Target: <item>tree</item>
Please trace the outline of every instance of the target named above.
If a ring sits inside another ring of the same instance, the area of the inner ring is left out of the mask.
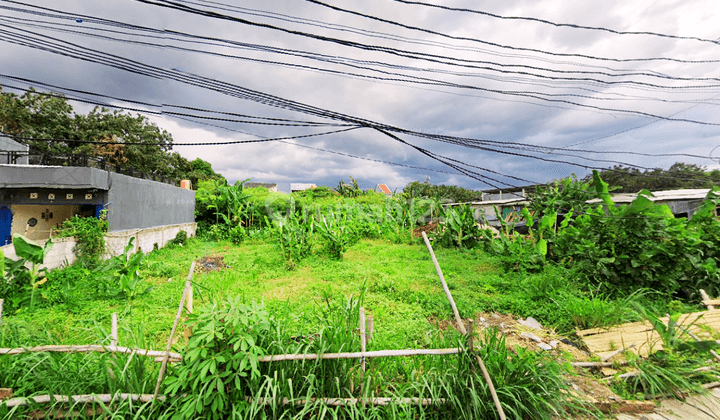
[[[81,139],[81,134],[75,122],[75,115],[73,109],[62,95],[46,95],[37,92],[32,88],[21,96],[10,93],[4,93],[0,87],[0,131],[9,135],[19,142],[30,145],[32,152],[67,153],[72,150],[72,140]],[[57,139],[66,139],[69,141],[57,142],[26,140],[30,138]]]
[[[418,181],[412,181],[404,187],[403,192],[410,198],[432,198],[436,200],[449,200],[455,202],[467,202],[479,200],[482,195],[481,192],[475,191],[452,185],[448,186],[444,185],[435,185],[428,182],[422,183]]]
[[[601,177],[611,186],[614,192],[625,193],[635,193],[643,189],[654,191],[688,188],[709,188],[714,185],[720,184],[720,171],[707,172],[705,167],[699,165],[677,162],[665,170],[658,168],[650,169],[643,171],[637,168],[618,165],[600,172]],[[588,175],[582,180],[590,181],[592,175]]]
[[[86,115],[76,113],[63,95],[37,92],[32,88],[20,96],[2,91],[0,86],[0,132],[5,133],[17,141],[30,146],[31,153],[48,154],[52,156],[74,154],[83,154],[98,157],[110,164],[173,179],[190,179],[195,189],[200,180],[225,180],[222,176],[213,171],[210,164],[200,159],[190,162],[179,154],[171,151],[173,140],[171,134],[150,121],[144,115],[111,111],[103,107],[97,107]]]

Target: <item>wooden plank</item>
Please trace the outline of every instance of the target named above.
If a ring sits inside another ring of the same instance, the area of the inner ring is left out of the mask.
[[[610,355],[617,349],[637,342],[637,347],[632,350],[636,354],[647,355],[652,351],[662,350],[662,341],[659,334],[654,330],[650,322],[644,321],[625,324],[607,329],[589,329],[578,332],[589,350],[602,358]],[[710,334],[700,326],[706,326],[720,332],[720,311],[714,311],[706,312],[699,312],[681,315],[676,323],[681,327],[691,325],[688,329],[690,332],[706,339],[711,339]],[[670,322],[668,316],[659,319],[666,325]]]
[[[621,330],[629,332],[636,332],[652,330],[652,325],[647,321],[641,321],[637,322],[629,323],[623,325],[609,328],[595,328],[577,331],[576,334],[581,337],[603,334],[608,332]],[[683,314],[678,321],[679,324],[686,325],[696,320],[697,318],[702,317],[701,323],[709,325],[714,324],[720,325],[720,311],[703,311],[687,314]],[[668,317],[663,317],[659,319],[667,325],[668,321]]]
[[[705,299],[702,301],[703,305],[708,306],[709,311],[710,310],[714,310],[714,305],[720,305],[720,299],[709,299],[705,300]]]

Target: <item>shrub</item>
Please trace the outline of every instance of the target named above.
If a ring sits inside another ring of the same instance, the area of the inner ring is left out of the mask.
[[[191,315],[186,324],[193,329],[193,335],[184,354],[182,363],[165,381],[167,387],[165,393],[181,396],[178,402],[179,408],[177,414],[184,418],[198,418],[225,419],[231,411],[241,411],[247,404],[244,397],[251,395],[252,384],[257,383],[260,378],[259,357],[265,354],[268,338],[274,327],[274,322],[263,307],[254,303],[250,305],[243,304],[237,299],[229,299],[220,305],[202,309]]]
[[[106,250],[105,238],[108,228],[108,222],[104,218],[82,217],[75,215],[70,219],[64,221],[57,233],[58,237],[74,237],[77,241],[74,251],[78,259],[85,265],[92,267],[97,265],[104,255]]]

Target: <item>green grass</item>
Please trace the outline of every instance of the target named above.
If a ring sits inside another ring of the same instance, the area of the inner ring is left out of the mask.
[[[337,260],[318,249],[289,272],[276,244],[259,235],[240,244],[189,240],[184,247],[172,246],[148,254],[140,273],[145,285],[154,285],[154,290],[133,300],[103,296],[97,275],[72,267],[52,275],[41,291],[45,297],[39,306],[5,314],[0,329],[0,347],[31,346],[45,344],[107,344],[112,312],[119,313],[120,345],[164,350],[191,262],[208,255],[223,256],[227,269],[193,275],[195,306],[210,305],[235,296],[246,302],[262,302],[272,318],[283,328],[276,341],[287,351],[310,350],[321,344],[313,337],[349,316],[345,311],[346,305],[361,296],[367,315],[374,317],[375,332],[368,350],[455,347],[462,338],[452,330],[439,330],[437,321],[451,320],[453,316],[424,243],[398,244],[383,240],[361,240]],[[598,296],[576,283],[572,272],[552,265],[539,273],[502,273],[500,262],[478,250],[435,249],[435,253],[463,318],[472,317],[481,312],[497,312],[532,317],[562,332],[638,319],[627,301],[645,301],[644,306],[664,310],[670,304],[648,293],[621,299],[609,299]],[[329,409],[320,405],[304,405],[290,411],[284,418],[309,418],[327,410],[326,418],[383,418],[391,415],[398,418],[486,418],[494,411],[482,380],[462,357],[413,357],[373,360],[363,388],[378,396],[455,398],[449,408],[385,407]],[[107,377],[109,359],[104,355],[43,355],[0,359],[0,374],[0,387],[16,387],[20,380],[27,383],[22,393],[79,393],[118,390],[125,392],[150,392],[159,367],[149,362],[119,360],[130,368],[124,384]],[[509,411],[523,417],[535,410],[542,414],[560,408],[557,393],[562,387],[557,364],[521,350],[510,351],[491,337],[486,337],[499,351],[485,354],[494,374],[515,378],[499,386]],[[264,370],[263,381],[254,384],[255,396],[282,391],[283,395],[360,396],[356,362],[286,364],[278,380],[276,371]],[[349,326],[342,334],[334,334],[323,351],[345,344]],[[523,376],[515,376],[519,370],[531,372],[540,388],[522,384]],[[63,378],[89,375],[87,380],[75,380],[72,387],[62,385]],[[252,404],[235,418],[252,418],[248,413],[261,408]],[[96,364],[103,373],[93,377],[88,369]],[[282,409],[268,418],[283,417]],[[160,407],[171,412],[174,404]],[[297,385],[287,386],[287,378]]]
[[[89,286],[98,281],[90,273],[82,286],[62,303],[49,306],[50,300],[63,300],[50,292],[57,287],[52,278],[43,286],[43,294],[49,297],[48,307],[24,308],[13,314],[4,314],[7,323],[35,320],[45,325],[61,343],[77,343],[76,331],[97,324],[109,328],[111,313],[119,313],[121,327],[128,331],[144,331],[144,340],[153,348],[164,348],[191,262],[207,255],[222,255],[229,268],[194,275],[195,305],[209,304],[228,296],[238,296],[248,301],[263,301],[279,318],[298,319],[297,325],[303,324],[303,313],[312,313],[323,298],[344,299],[366,288],[365,303],[367,314],[374,316],[377,338],[392,348],[426,345],[425,334],[434,328],[429,319],[451,319],[451,312],[426,248],[420,244],[396,244],[383,240],[364,240],[350,248],[340,261],[316,252],[288,272],[278,249],[272,242],[259,239],[242,243],[189,241],[186,246],[161,249],[148,254],[141,272],[145,284],[155,286],[151,292],[132,301],[93,297]],[[508,313],[523,317],[532,316],[562,333],[570,333],[576,328],[586,328],[636,320],[637,316],[624,299],[606,299],[583,289],[573,281],[572,272],[550,265],[541,273],[502,273],[496,260],[476,250],[459,252],[453,249],[436,249],[436,255],[462,317],[471,317],[480,312]],[[667,307],[664,302],[653,301],[649,295],[644,306],[653,305],[660,311]]]

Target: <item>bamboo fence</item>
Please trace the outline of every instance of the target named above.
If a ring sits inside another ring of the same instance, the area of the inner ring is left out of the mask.
[[[161,369],[154,394],[102,394],[65,396],[55,395],[45,395],[26,398],[14,398],[0,402],[8,407],[22,406],[32,403],[39,404],[55,402],[66,403],[92,403],[96,402],[111,403],[129,399],[140,402],[149,402],[162,401],[169,397],[159,394],[167,363],[182,361],[182,355],[170,352],[172,341],[184,307],[190,314],[192,310],[192,279],[195,263],[191,266],[165,351],[134,349],[118,346],[117,325],[117,317],[113,313],[111,331],[110,346],[94,345],[53,345],[24,348],[0,349],[0,355],[14,355],[30,352],[62,352],[67,353],[100,352],[133,354],[143,356],[154,357],[154,361],[163,363]],[[361,365],[361,375],[366,369],[366,358],[395,357],[425,355],[433,355],[442,356],[462,353],[461,348],[431,349],[417,349],[366,351],[368,339],[372,340],[373,328],[373,317],[365,317],[365,309],[360,307],[361,352],[313,354],[295,354],[267,355],[259,358],[259,362],[297,361],[323,359],[358,359]],[[329,406],[354,405],[358,404],[387,405],[395,403],[423,405],[440,404],[445,403],[445,399],[393,398],[311,398],[291,400],[285,398],[281,400],[259,398],[260,403],[267,405],[271,404],[296,405],[311,402],[321,402]],[[472,350],[472,334],[468,334],[458,312],[426,235],[422,232],[442,285],[453,311],[460,332],[468,336],[470,346]],[[497,408],[500,419],[504,420],[505,416],[498,399],[493,385],[481,359],[475,355],[480,364]],[[187,340],[192,333],[187,328],[183,334]],[[249,402],[255,401],[250,397],[246,397]]]

